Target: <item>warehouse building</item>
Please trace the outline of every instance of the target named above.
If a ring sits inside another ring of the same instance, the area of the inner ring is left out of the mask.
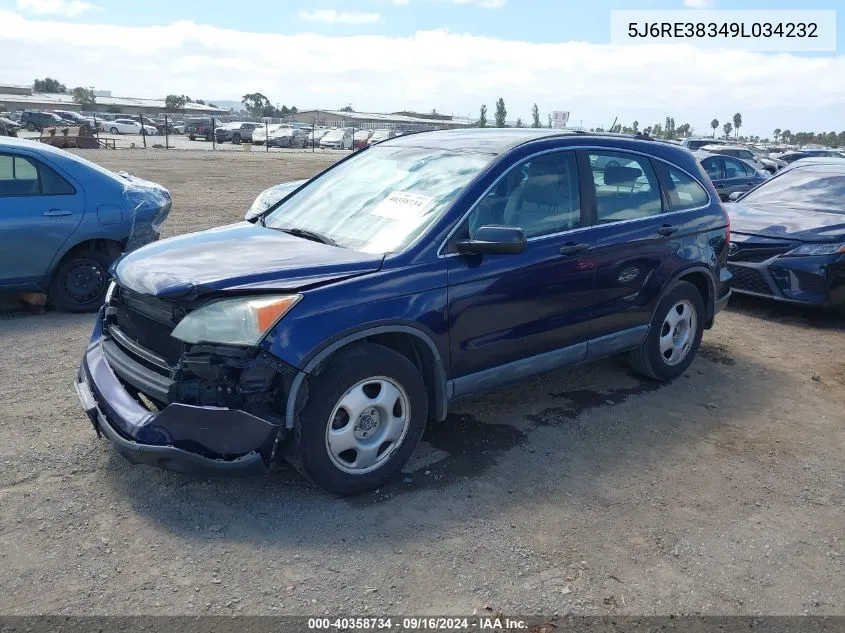
[[[333,127],[352,127],[364,129],[399,129],[407,131],[415,130],[442,129],[468,127],[473,124],[466,119],[437,114],[423,115],[412,113],[383,114],[377,113],[352,112],[333,110],[309,110],[297,112],[290,120],[310,125]]]
[[[0,84],[0,111],[35,110],[62,110],[81,111],[81,105],[75,102],[70,94],[34,93],[30,87]],[[150,99],[102,96],[102,91],[96,98],[95,111],[103,111],[114,108],[119,108],[121,113],[128,114],[157,114],[166,112],[166,107],[164,99]],[[189,115],[209,115],[228,114],[229,110],[196,103],[187,103],[183,111]]]

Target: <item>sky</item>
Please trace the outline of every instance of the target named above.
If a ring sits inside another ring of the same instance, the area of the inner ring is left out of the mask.
[[[70,87],[81,85],[111,91],[113,96],[161,98],[170,92],[210,100],[239,100],[244,93],[263,92],[274,104],[334,110],[350,103],[357,111],[382,112],[409,110],[477,117],[481,103],[492,113],[497,97],[506,100],[509,120],[529,119],[532,105],[537,102],[543,121],[552,110],[569,111],[571,124],[607,128],[614,120],[627,125],[636,119],[641,129],[672,116],[677,126],[688,121],[697,133],[709,135],[711,118],[725,123],[736,112],[743,113],[742,133],[769,136],[774,128],[826,132],[845,128],[845,45],[830,53],[765,53],[697,48],[689,44],[610,44],[610,11],[616,9],[681,9],[694,15],[696,9],[838,9],[837,30],[845,34],[845,7],[840,0],[593,0],[587,3],[570,0],[252,0],[242,5],[213,0],[0,0],[0,83],[30,85],[35,78],[55,77]]]

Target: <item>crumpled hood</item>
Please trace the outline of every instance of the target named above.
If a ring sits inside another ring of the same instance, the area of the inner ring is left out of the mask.
[[[113,266],[112,273],[118,284],[140,293],[166,298],[192,298],[212,292],[269,289],[288,291],[377,271],[382,267],[383,255],[363,253],[307,240],[246,222],[243,222],[159,241],[122,256]]]
[[[724,207],[730,215],[732,232],[810,242],[830,242],[839,239],[845,240],[845,215],[841,214],[816,211],[809,208],[793,208],[775,204],[755,205],[740,202],[736,203],[726,203]]]

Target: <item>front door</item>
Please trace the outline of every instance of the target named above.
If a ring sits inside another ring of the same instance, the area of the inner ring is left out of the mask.
[[[81,221],[84,211],[84,196],[70,182],[45,164],[31,157],[0,152],[0,284],[7,286],[31,286],[38,283],[43,279],[56,255]]]
[[[471,237],[481,225],[517,226],[523,229],[528,244],[519,255],[465,255],[447,251],[448,289],[451,359],[450,377],[454,380],[454,396],[458,397],[562,364],[582,360],[589,335],[589,309],[593,284],[593,269],[589,257],[592,245],[591,230],[582,220],[579,174],[575,152],[570,150],[544,154],[519,163],[507,171],[477,204],[454,238]]]

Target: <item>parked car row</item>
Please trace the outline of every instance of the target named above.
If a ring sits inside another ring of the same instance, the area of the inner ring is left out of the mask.
[[[161,186],[126,175],[112,174],[68,152],[23,139],[0,139],[0,286],[7,290],[45,290],[59,309],[100,310],[75,383],[81,404],[94,426],[129,461],[185,471],[261,472],[285,458],[321,487],[341,495],[373,489],[397,476],[428,424],[444,420],[454,401],[542,371],[622,353],[628,356],[635,371],[656,381],[669,381],[686,372],[706,331],[734,292],[845,310],[845,161],[835,156],[799,159],[722,204],[715,178],[752,165],[735,156],[624,135],[567,133],[534,129],[438,131],[384,140],[310,179],[278,185],[260,194],[241,223],[159,241],[158,235],[172,202]],[[328,130],[322,139],[355,142],[351,130]]]

